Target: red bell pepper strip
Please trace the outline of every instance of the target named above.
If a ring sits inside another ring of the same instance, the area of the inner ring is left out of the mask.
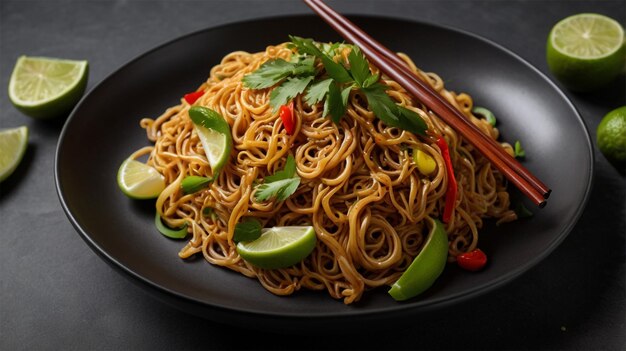
[[[189,93],[184,95],[184,99],[191,105],[197,101],[203,94],[204,96],[204,91],[197,91],[195,92]]]
[[[457,191],[457,183],[455,178],[448,146],[444,138],[441,136],[437,138],[437,143],[442,153],[448,175],[448,187],[446,193],[445,201],[445,205],[442,219],[444,223],[448,223],[451,217],[454,207],[456,199]]]
[[[284,126],[286,131],[288,135],[293,135],[293,134],[295,127],[295,122],[293,110],[293,101],[286,105],[282,105],[280,108],[280,114],[279,114]]]
[[[466,270],[473,271],[477,271],[481,269],[485,266],[487,261],[487,257],[483,251],[479,249],[472,250],[473,251],[459,255],[456,257],[458,265],[462,268]]]

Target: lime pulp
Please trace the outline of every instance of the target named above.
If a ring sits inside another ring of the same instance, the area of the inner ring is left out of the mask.
[[[218,113],[208,108],[200,106],[192,106],[189,111],[189,115],[194,125],[203,147],[206,156],[214,176],[220,171],[229,158],[232,147],[232,139],[229,125],[223,117]]]
[[[243,259],[258,267],[268,269],[275,269],[289,267],[301,261],[309,255],[313,250],[316,244],[316,234],[313,226],[287,226],[283,227],[273,227],[268,229],[264,229],[260,237],[252,241],[242,241],[237,244],[237,251]]]
[[[79,100],[86,88],[88,73],[88,62],[53,58],[20,56],[17,61],[11,76],[8,90],[10,100],[15,107],[25,114],[34,118],[53,118],[69,112]]]
[[[133,199],[149,199],[156,198],[164,190],[166,185],[164,177],[154,168],[148,165],[133,159],[129,158],[122,163],[118,171],[117,179],[118,185],[124,194]]]
[[[11,129],[0,130],[0,182],[9,177],[15,170],[23,158],[28,142],[28,129],[25,125],[20,127]]]
[[[568,17],[557,23],[552,29],[548,37],[546,53],[547,62],[551,71],[560,82],[572,91],[590,91],[598,88],[610,82],[624,70],[626,55],[626,47],[624,43],[624,30],[618,22],[608,17],[598,14],[584,13]]]

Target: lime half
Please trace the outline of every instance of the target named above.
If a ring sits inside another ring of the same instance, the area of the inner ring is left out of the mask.
[[[119,188],[129,197],[135,199],[149,199],[156,198],[165,189],[165,179],[155,168],[133,159],[129,158],[122,163],[118,171],[117,178]]]
[[[27,115],[36,118],[50,118],[59,116],[70,111],[83,94],[87,83],[88,71],[88,61],[77,61],[51,58],[20,56],[17,61],[9,82],[9,97],[14,106]]]
[[[311,253],[316,244],[316,234],[312,226],[286,226],[284,227],[275,227],[268,229],[264,229],[260,237],[252,241],[242,241],[237,244],[237,251],[243,259],[258,267],[268,269],[275,269],[289,267],[301,261]]]
[[[22,159],[28,144],[28,129],[25,125],[21,127],[12,129],[0,130],[0,182],[2,181],[11,175],[17,167]]]
[[[218,173],[228,160],[232,147],[232,138],[229,125],[223,117],[215,111],[205,107],[199,106],[192,106],[189,111],[189,115],[195,126],[196,131],[201,141],[205,153],[214,176]]]
[[[556,24],[552,29],[549,35],[547,45],[547,62],[552,73],[568,88],[575,91],[590,91],[608,83],[624,70],[626,55],[626,47],[624,43],[624,30],[618,22],[608,17],[598,14],[584,13],[565,18]]]

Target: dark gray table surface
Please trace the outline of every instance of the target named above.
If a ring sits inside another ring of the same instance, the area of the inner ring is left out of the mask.
[[[17,172],[0,186],[0,349],[271,349],[275,348],[400,349],[623,349],[626,344],[625,311],[625,178],[595,148],[595,184],[586,210],[568,238],[544,261],[509,284],[463,304],[398,321],[398,332],[328,335],[324,329],[294,336],[255,331],[217,324],[179,311],[153,298],[107,265],[84,243],[65,216],[55,190],[53,172],[55,149],[64,120],[45,122],[32,120],[12,108],[5,90],[0,96],[0,128],[28,125],[31,134],[27,153]],[[311,13],[300,1],[0,1],[0,86],[7,87],[11,72],[19,54],[88,59],[91,67],[88,90],[133,57],[167,41],[206,27],[248,19],[278,15]],[[550,28],[560,19],[579,12],[599,12],[626,23],[626,1],[329,1],[337,9],[348,14],[374,14],[443,24],[476,33],[507,47],[550,76],[545,61],[545,41]],[[590,94],[575,94],[565,91],[579,110],[595,142],[595,130],[602,116],[613,108],[626,104],[624,77],[602,91]]]

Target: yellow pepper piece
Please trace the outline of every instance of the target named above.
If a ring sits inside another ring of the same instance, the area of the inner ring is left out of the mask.
[[[416,163],[418,170],[424,175],[428,175],[435,171],[436,166],[436,162],[431,156],[424,152],[418,149],[414,149],[413,156],[414,162]]]

